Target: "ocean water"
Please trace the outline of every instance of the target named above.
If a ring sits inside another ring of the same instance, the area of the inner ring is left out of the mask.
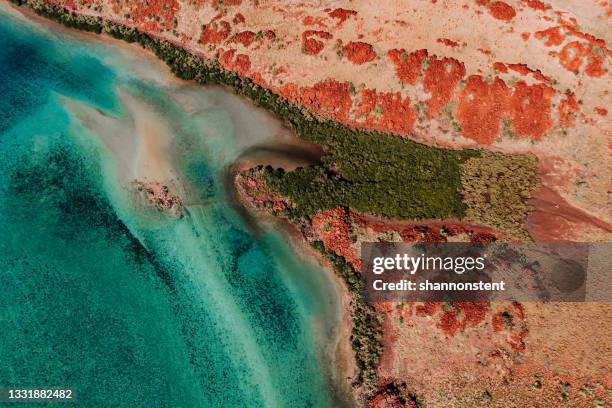
[[[222,89],[197,87],[170,80],[159,64],[114,46],[30,22],[3,5],[0,9],[0,313],[0,386],[33,387],[75,387],[79,406],[206,407],[322,407],[335,405],[330,386],[330,366],[340,305],[332,280],[314,263],[297,257],[281,232],[269,230],[253,234],[234,211],[223,185],[224,169],[247,148],[265,141],[279,131],[279,124]],[[187,204],[184,218],[175,219],[143,204],[130,183],[130,157],[138,127],[138,109],[146,111],[170,129],[166,145],[162,152],[174,177],[171,185],[183,194]]]

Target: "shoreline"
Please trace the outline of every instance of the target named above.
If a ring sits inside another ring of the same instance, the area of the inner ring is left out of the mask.
[[[287,130],[279,144],[257,146],[244,152],[226,169],[227,175],[231,176],[232,194],[228,194],[228,201],[240,216],[248,228],[261,233],[268,226],[272,229],[289,235],[290,245],[298,257],[313,260],[327,272],[335,284],[341,306],[340,326],[335,335],[335,342],[329,349],[333,351],[335,370],[326,370],[334,384],[327,384],[335,401],[341,400],[346,404],[354,404],[357,396],[350,383],[358,376],[358,370],[350,344],[351,332],[353,325],[350,313],[351,299],[344,282],[333,270],[332,266],[324,255],[309,245],[296,226],[286,219],[276,217],[260,212],[256,212],[240,198],[233,181],[238,173],[259,164],[281,164],[287,169],[314,163],[322,157],[322,148],[315,143],[301,140],[284,124]],[[155,63],[162,62],[151,51],[133,43],[128,43],[105,32],[99,34],[67,27],[60,22],[40,15],[26,4],[18,5],[8,1],[8,8],[23,16],[27,20],[31,20],[38,24],[48,25],[69,35],[82,36],[86,39],[99,41],[101,36],[113,46],[132,53],[136,52],[138,57],[148,59]],[[193,81],[186,80],[178,77],[166,64],[158,64],[163,69],[166,78],[179,84],[193,85]],[[297,146],[301,149],[304,157],[300,159],[300,154],[288,158],[289,148]],[[265,156],[259,160],[245,159],[245,156],[253,155],[253,150]],[[261,109],[278,120],[278,116],[255,103],[255,109]],[[233,88],[223,84],[206,84],[206,86],[228,88]],[[226,192],[230,186],[225,178]],[[247,97],[249,103],[254,103],[252,99]]]
[[[258,108],[264,109],[282,122],[300,142],[308,142],[320,145],[324,140],[322,135],[328,132],[352,133],[357,131],[332,121],[319,119],[312,113],[286,100],[269,90],[258,85],[248,78],[244,78],[234,72],[227,71],[215,61],[203,60],[183,49],[164,40],[159,40],[133,29],[99,18],[83,16],[38,0],[28,0],[20,6],[10,5],[18,14],[25,9],[64,26],[68,29],[74,29],[111,37],[129,43],[137,43],[167,65],[171,73],[180,80],[194,82],[201,85],[222,85],[240,97],[245,97]],[[380,327],[364,327],[366,319],[361,313],[368,315],[374,312],[359,302],[354,307],[358,312],[345,310],[345,314],[350,315],[354,328],[357,321],[359,328],[352,329],[350,337],[354,336],[356,331],[364,344],[358,353],[347,347],[354,355],[354,364],[359,368],[356,382],[359,387],[354,387],[352,394],[356,400],[370,397],[379,385],[376,369],[379,358],[379,351],[382,345],[378,339]],[[317,245],[316,250],[334,265],[332,275],[340,274],[347,285],[343,259],[338,259]],[[346,290],[350,292],[356,289],[345,286]]]
[[[260,211],[250,203],[248,197],[236,185],[236,178],[244,171],[259,165],[267,165],[259,160],[250,160],[238,159],[227,170],[224,181],[226,192],[230,193],[228,200],[247,226],[253,226],[255,234],[262,233],[264,229],[272,229],[286,234],[296,256],[300,259],[314,261],[330,276],[334,283],[338,294],[342,311],[340,321],[340,326],[336,333],[336,340],[333,348],[334,358],[333,365],[335,369],[331,371],[332,379],[335,384],[330,386],[332,393],[339,395],[336,386],[340,388],[341,393],[339,397],[347,403],[351,398],[353,403],[358,400],[359,395],[352,386],[358,375],[358,371],[354,353],[351,349],[350,344],[353,322],[351,316],[351,295],[341,277],[334,271],[333,266],[324,254],[312,247],[300,231],[298,227],[285,217],[278,217],[265,211]]]

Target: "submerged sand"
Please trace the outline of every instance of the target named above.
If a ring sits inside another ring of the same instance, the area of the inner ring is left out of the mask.
[[[166,89],[189,115],[206,117],[212,111],[222,109],[232,122],[234,139],[232,148],[218,150],[216,159],[225,163],[222,170],[225,175],[226,198],[239,214],[250,231],[255,234],[275,230],[289,235],[295,254],[301,262],[309,262],[316,258],[319,265],[330,272],[332,286],[326,290],[337,299],[330,299],[328,303],[338,305],[337,310],[327,310],[323,320],[319,318],[312,321],[312,328],[318,351],[333,398],[334,406],[352,406],[350,383],[357,373],[350,344],[351,320],[348,312],[350,299],[340,279],[331,271],[331,267],[303,240],[295,228],[260,215],[244,211],[235,195],[232,175],[236,170],[261,164],[290,169],[317,163],[323,153],[317,145],[302,142],[270,114],[219,87],[206,88],[206,94],[202,95],[202,89],[171,78],[159,77],[151,60],[136,69],[148,72],[148,76],[157,82],[168,81],[171,85]],[[81,102],[61,96],[72,117],[90,132],[85,137],[93,136],[109,151],[117,166],[117,174],[123,187],[133,189],[135,180],[161,183],[190,198],[180,174],[176,169],[181,154],[175,144],[177,131],[174,123],[155,107],[129,90],[121,88],[116,91],[124,113],[117,117]],[[213,152],[222,137],[220,127],[215,123],[203,124],[200,137],[208,138]],[[130,68],[135,68],[139,65],[132,55]]]

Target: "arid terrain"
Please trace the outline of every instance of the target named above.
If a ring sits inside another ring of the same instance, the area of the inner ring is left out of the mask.
[[[611,150],[612,144],[610,77],[612,3],[607,1],[473,0],[456,1],[434,0],[341,1],[225,0],[48,0],[52,4],[81,15],[99,17],[167,41],[244,78],[302,108],[310,115],[362,131],[375,131],[446,150],[469,149],[503,154],[469,167],[465,163],[479,158],[460,159],[463,201],[468,207],[463,217],[385,217],[347,204],[310,212],[299,220],[289,217],[299,227],[307,241],[321,243],[325,252],[343,259],[352,271],[360,271],[360,243],[371,241],[457,241],[488,242],[494,240],[609,242],[612,238]],[[355,386],[355,393],[371,407],[604,407],[612,405],[611,303],[482,303],[453,303],[376,304],[372,307],[381,318],[377,336],[382,351],[377,355],[373,388]],[[262,169],[237,176],[236,184],[246,205],[286,217],[288,209],[299,207],[294,196],[273,191]],[[518,208],[526,214],[519,232],[487,217],[486,210],[504,206],[504,194],[498,203],[468,203],[468,192],[480,191],[473,183],[466,187],[465,168],[471,168],[471,180],[489,180],[485,187],[492,191],[492,183],[521,197]],[[520,162],[510,162],[498,172],[486,169],[516,154],[537,158],[534,188],[513,189],[509,173],[520,173]],[[350,167],[339,160],[325,165],[340,173]],[[389,148],[385,154],[392,156],[399,152]]]
[[[530,223],[538,239],[603,240],[612,231],[610,205],[610,122],[607,109],[611,106],[609,30],[611,6],[607,1],[441,1],[409,0],[376,2],[360,1],[276,1],[210,0],[178,1],[52,0],[56,4],[83,14],[100,16],[163,38],[207,59],[217,59],[224,68],[233,71],[318,114],[357,128],[374,129],[405,135],[428,144],[452,147],[484,147],[496,151],[537,154],[543,187],[534,197],[535,210]]]

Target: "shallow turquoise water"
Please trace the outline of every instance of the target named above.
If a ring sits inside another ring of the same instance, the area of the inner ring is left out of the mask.
[[[314,264],[298,260],[281,235],[271,231],[255,237],[244,226],[227,201],[222,183],[223,170],[250,142],[239,138],[239,125],[233,122],[234,114],[217,102],[224,92],[167,85],[159,76],[134,73],[134,61],[108,46],[63,34],[55,34],[0,9],[0,226],[0,386],[76,387],[79,406],[208,407],[323,407],[331,404],[321,351],[332,336],[328,331],[337,323],[337,300],[328,280]],[[100,115],[128,123],[130,119],[116,90],[122,89],[157,111],[173,129],[172,156],[188,200],[187,217],[177,220],[136,203],[129,187],[121,181],[121,166],[99,137],[73,116],[65,101],[92,106]],[[189,96],[187,103],[178,96],[183,88]]]

